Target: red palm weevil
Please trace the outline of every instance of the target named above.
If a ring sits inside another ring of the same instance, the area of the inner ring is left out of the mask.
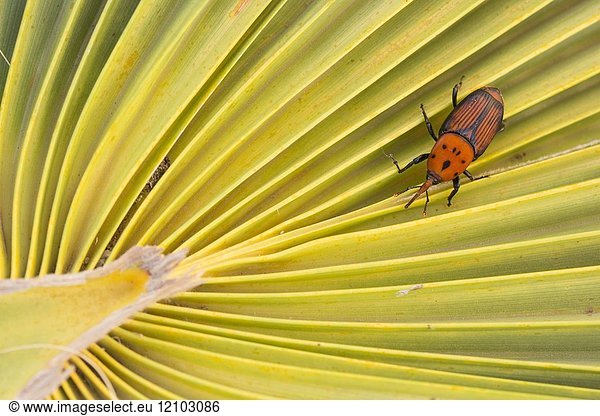
[[[420,188],[405,206],[407,209],[424,191],[426,195],[426,201],[423,213],[425,216],[429,200],[428,189],[433,185],[452,180],[453,184],[453,189],[448,197],[448,207],[461,186],[459,175],[463,173],[472,181],[488,177],[484,176],[475,178],[466,168],[475,160],[483,154],[496,134],[504,129],[503,115],[504,111],[504,104],[502,95],[499,89],[492,87],[485,87],[475,90],[457,104],[457,95],[462,83],[462,78],[454,87],[452,93],[453,109],[442,125],[437,138],[422,103],[420,107],[429,133],[436,143],[430,153],[420,154],[402,169],[392,155],[385,155],[391,158],[399,173],[403,173],[410,167],[427,159],[427,170],[426,181],[421,185],[411,186],[397,195],[411,189]]]

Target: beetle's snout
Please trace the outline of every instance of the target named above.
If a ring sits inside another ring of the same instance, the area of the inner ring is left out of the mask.
[[[423,182],[423,184],[411,199],[405,206],[405,208],[407,208],[422,194],[429,189],[429,187],[433,185],[432,180],[428,178],[424,184]]]

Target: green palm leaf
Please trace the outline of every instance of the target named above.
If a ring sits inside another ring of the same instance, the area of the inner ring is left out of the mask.
[[[76,370],[51,396],[55,398],[106,398],[112,395],[97,371],[105,373],[120,398],[600,398],[600,332],[600,155],[598,99],[600,92],[599,4],[595,1],[461,1],[257,0],[55,2],[0,0],[0,49],[9,62],[0,61],[0,270],[2,276],[16,278],[83,271],[118,258],[134,245],[159,245],[169,253],[184,247],[189,255],[169,276],[203,276],[199,286],[139,312],[70,361]],[[447,183],[434,188],[427,217],[421,216],[422,199],[405,211],[406,195],[391,197],[396,192],[423,181],[424,167],[415,167],[400,176],[383,152],[393,152],[401,164],[431,148],[418,106],[423,103],[437,128],[451,109],[450,91],[462,74],[466,75],[459,98],[482,85],[495,85],[504,93],[506,128],[470,169],[476,174],[491,173],[491,178],[463,185],[451,208],[446,207]]]

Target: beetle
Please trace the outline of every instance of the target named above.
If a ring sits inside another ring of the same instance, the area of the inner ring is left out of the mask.
[[[408,208],[421,194],[426,193],[426,202],[423,212],[425,216],[429,200],[428,189],[433,185],[452,180],[454,189],[449,193],[447,206],[452,206],[451,200],[457,193],[460,187],[460,174],[463,174],[472,181],[484,178],[489,176],[474,177],[466,168],[475,160],[483,154],[496,134],[504,129],[504,103],[502,95],[499,89],[494,87],[483,87],[472,92],[457,104],[457,95],[462,84],[463,76],[453,89],[452,94],[453,109],[442,125],[437,137],[422,103],[420,107],[429,134],[435,142],[431,152],[419,155],[402,168],[390,153],[385,155],[390,157],[400,174],[412,166],[427,160],[427,170],[426,179],[423,184],[409,187],[396,196],[409,190],[419,188],[412,198],[404,207]]]

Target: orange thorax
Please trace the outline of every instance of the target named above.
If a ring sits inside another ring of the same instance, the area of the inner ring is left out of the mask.
[[[474,152],[472,146],[464,138],[457,134],[448,132],[440,136],[433,148],[428,158],[427,165],[427,171],[433,173],[441,178],[441,182],[450,181],[465,171],[474,158]]]

